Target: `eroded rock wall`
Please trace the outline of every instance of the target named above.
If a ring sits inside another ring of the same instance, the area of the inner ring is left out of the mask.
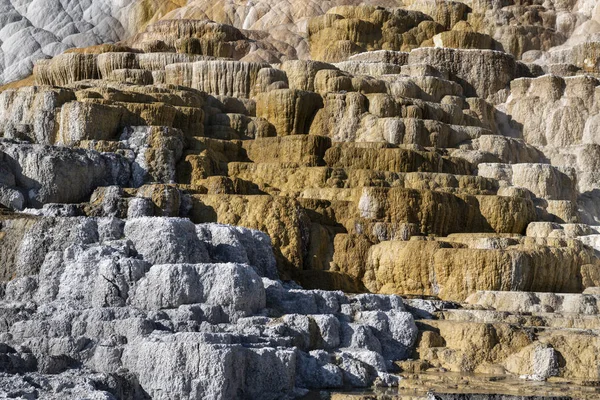
[[[489,373],[539,380],[554,378],[596,381],[594,356],[579,360],[578,352],[597,352],[595,288],[600,285],[598,140],[597,7],[593,2],[397,1],[300,3],[288,2],[129,2],[118,10],[108,3],[101,9],[45,6],[50,17],[41,19],[42,4],[3,5],[1,81],[33,71],[32,78],[0,88],[0,305],[5,321],[0,352],[9,361],[0,380],[12,390],[52,395],[64,381],[78,382],[64,395],[130,398],[293,398],[315,390],[398,385],[393,362],[405,372],[442,371]],[[110,21],[116,28],[103,37]],[[29,34],[39,42],[28,47]],[[589,339],[579,329],[590,329]]]

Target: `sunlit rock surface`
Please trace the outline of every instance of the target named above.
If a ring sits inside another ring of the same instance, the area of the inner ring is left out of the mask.
[[[281,1],[127,1],[0,2],[0,83],[0,148],[0,396],[29,398],[158,399],[293,399],[318,395],[335,399],[386,398],[594,399],[598,376],[600,273],[600,91],[600,6],[590,0],[546,1],[339,0],[316,3]],[[368,395],[342,393],[355,388],[375,391]]]

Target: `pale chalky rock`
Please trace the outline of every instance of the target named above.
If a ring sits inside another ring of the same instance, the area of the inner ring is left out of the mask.
[[[262,232],[255,230],[218,224],[202,224],[196,226],[196,231],[201,240],[207,244],[209,254],[213,262],[233,262],[251,265],[260,276],[273,279],[277,277],[276,261],[271,246],[271,241],[269,237]]]
[[[139,282],[131,303],[143,309],[154,310],[166,308],[175,308],[181,305],[199,303],[203,303],[211,305],[220,305],[233,320],[240,316],[247,316],[264,307],[265,303],[265,296],[261,280],[251,267],[239,264],[165,264],[153,266],[145,277]]]
[[[82,201],[97,187],[115,184],[126,186],[130,179],[130,166],[121,156],[106,153],[102,154],[93,151],[37,145],[21,145],[13,142],[5,141],[0,144],[0,153],[4,167],[14,174],[16,187],[24,193],[27,206],[38,207],[46,203],[64,203]]]
[[[55,109],[60,108],[63,104],[76,99],[72,90],[37,86],[6,91],[0,93],[0,130],[4,132],[4,137],[30,140],[36,143],[49,145],[55,143],[60,120],[60,116],[56,115]]]
[[[188,263],[192,264],[210,262],[210,257],[206,247],[196,233],[196,226],[188,220],[181,218],[150,218],[131,219],[126,222],[124,231],[125,237],[132,241],[138,251],[145,259],[153,264],[182,263]]]
[[[124,363],[129,369],[140,372],[140,383],[154,398],[163,399],[169,398],[171,393],[179,393],[187,398],[204,398],[225,399],[235,397],[240,393],[249,398],[258,398],[275,399],[281,395],[281,389],[293,391],[293,376],[296,355],[293,350],[259,349],[250,349],[237,345],[219,345],[204,341],[201,334],[183,333],[164,338],[150,338],[139,343],[124,354]],[[183,368],[176,367],[183,364]]]
[[[142,391],[160,397],[167,390],[185,398],[195,397],[228,398],[230,389],[251,398],[278,398],[304,394],[307,388],[324,389],[349,384],[366,388],[378,379],[389,385],[396,385],[399,381],[387,372],[393,360],[408,357],[417,337],[416,324],[399,297],[378,295],[345,296],[342,292],[310,291],[259,276],[256,271],[276,277],[274,256],[268,238],[257,231],[215,224],[197,225],[181,218],[140,218],[124,221],[114,218],[52,218],[40,216],[28,223],[24,217],[13,222],[1,237],[21,241],[19,260],[27,255],[32,267],[41,261],[38,269],[17,265],[18,278],[6,282],[1,293],[0,314],[10,322],[0,331],[10,335],[12,342],[26,344],[38,366],[31,367],[31,373],[59,373],[70,370],[76,362],[101,373],[116,374],[130,387],[128,397]],[[213,257],[221,263],[184,263],[182,258],[192,259],[200,244],[207,248],[207,259]],[[200,359],[204,364],[210,381],[197,380]],[[14,365],[25,372],[26,362]],[[178,263],[160,264],[170,258]],[[128,368],[129,374],[121,376],[122,368]],[[54,233],[50,237],[43,235],[47,230]]]
[[[550,200],[573,200],[576,196],[576,176],[574,170],[566,168],[554,167],[548,164],[513,164],[509,165],[497,164],[478,164],[478,175],[484,177],[493,178],[509,186],[516,186],[528,189],[538,197]]]

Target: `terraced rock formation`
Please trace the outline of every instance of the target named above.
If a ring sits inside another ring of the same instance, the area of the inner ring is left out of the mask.
[[[479,398],[484,395],[595,399],[598,376],[600,273],[600,123],[598,40],[600,9],[594,1],[444,1],[440,0],[297,2],[151,2],[134,0],[103,4],[12,2],[0,6],[0,82],[33,75],[0,88],[0,388],[11,396],[35,398],[263,399],[360,396],[341,392],[355,388],[387,387],[381,395],[402,398]]]

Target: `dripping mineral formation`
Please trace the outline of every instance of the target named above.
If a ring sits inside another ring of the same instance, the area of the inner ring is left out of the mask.
[[[82,1],[0,0],[0,119],[0,398],[49,399],[273,399],[442,399],[597,399],[600,374],[600,6],[595,0],[370,0],[294,1],[130,0]]]

